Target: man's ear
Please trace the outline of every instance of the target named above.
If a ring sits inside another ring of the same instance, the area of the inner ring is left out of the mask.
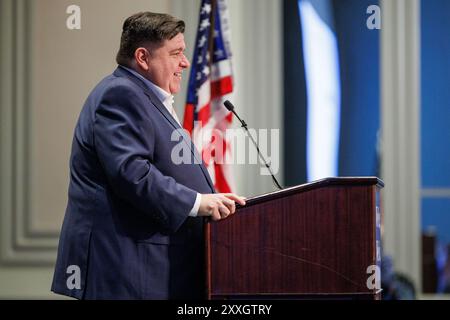
[[[134,55],[135,60],[138,67],[145,71],[148,71],[149,69],[149,61],[150,55],[147,49],[142,47],[140,47],[136,49]]]

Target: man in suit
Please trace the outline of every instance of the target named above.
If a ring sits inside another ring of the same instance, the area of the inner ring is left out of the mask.
[[[181,140],[171,141],[172,132],[181,128],[172,106],[172,95],[179,91],[183,70],[190,66],[184,54],[184,22],[168,15],[145,12],[133,15],[124,22],[120,48],[116,58],[119,65],[113,74],[102,80],[89,95],[76,125],[71,154],[69,198],[61,234],[53,282],[51,291],[80,299],[189,299],[202,298],[205,292],[203,221],[207,216],[216,221],[233,214],[235,210],[235,201],[244,206],[244,199],[234,194],[216,194],[207,171],[188,136],[184,135]],[[172,159],[174,147],[179,143],[185,143],[190,153],[191,162],[178,164]]]

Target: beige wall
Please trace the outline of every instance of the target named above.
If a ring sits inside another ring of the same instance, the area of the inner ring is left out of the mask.
[[[186,37],[188,58],[192,55],[193,46],[198,18],[199,0],[76,0],[0,0],[1,47],[0,74],[1,105],[0,184],[0,298],[56,298],[50,291],[57,242],[67,200],[68,164],[73,131],[80,110],[88,94],[99,80],[113,71],[123,20],[131,14],[140,11],[169,12],[185,20],[187,24]],[[249,123],[257,128],[280,128],[281,116],[281,43],[279,2],[270,0],[229,0],[236,79],[235,103]],[[258,168],[247,168],[236,166],[238,192],[249,195],[272,190],[271,179],[257,175]],[[66,25],[66,7],[74,3],[81,7],[81,30],[67,30]],[[184,90],[176,99],[176,107],[181,119],[185,98]]]

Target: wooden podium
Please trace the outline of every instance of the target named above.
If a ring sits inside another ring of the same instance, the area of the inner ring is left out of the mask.
[[[380,227],[381,223],[380,200],[380,190],[384,185],[382,181],[374,177],[361,178],[330,178],[282,190],[248,199],[246,206],[238,208],[232,217],[219,222],[208,222],[205,229],[206,245],[206,290],[208,299],[380,299],[379,285],[374,285],[376,276],[380,277],[379,270],[381,258]]]

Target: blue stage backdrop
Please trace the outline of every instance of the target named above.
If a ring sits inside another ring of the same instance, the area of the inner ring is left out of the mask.
[[[378,5],[378,1],[367,0],[288,0],[284,2],[285,100],[285,185],[294,185],[325,176],[356,176],[379,175],[379,164],[377,152],[377,135],[380,127],[379,52],[379,29],[369,30],[366,24],[368,17],[367,8],[372,5]],[[325,48],[326,54],[320,51],[321,46]]]
[[[421,176],[423,192],[422,203],[422,228],[425,230],[432,226],[436,229],[438,240],[443,243],[450,244],[450,102],[450,92],[449,88],[450,78],[450,0],[422,0],[421,5],[421,101]]]

